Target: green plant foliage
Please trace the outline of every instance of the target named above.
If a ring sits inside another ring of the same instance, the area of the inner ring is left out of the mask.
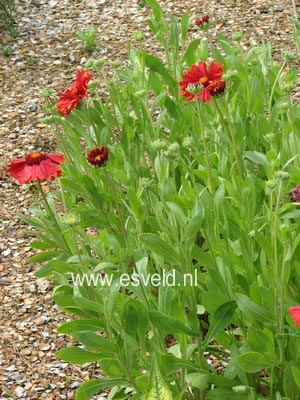
[[[95,48],[96,47],[97,33],[96,29],[92,24],[87,30],[83,31],[83,30],[79,28],[76,30],[75,35],[83,44],[85,48],[88,52],[92,52]]]
[[[89,362],[98,363],[106,378],[82,383],[76,399],[87,400],[105,388],[111,388],[111,398],[152,400],[233,399],[250,400],[300,398],[300,330],[297,317],[300,312],[300,261],[299,206],[300,198],[300,106],[290,97],[298,77],[297,68],[287,56],[280,62],[274,61],[269,43],[252,47],[245,53],[240,45],[240,34],[229,40],[219,32],[216,47],[202,37],[211,33],[209,27],[194,40],[189,39],[190,17],[185,13],[179,21],[173,16],[166,17],[156,0],[144,0],[149,10],[149,27],[164,54],[161,58],[148,53],[138,40],[137,47],[129,47],[127,63],[113,62],[112,78],[108,80],[101,63],[90,59],[87,65],[97,71],[89,84],[75,82],[66,96],[74,102],[63,117],[52,93],[44,94],[51,102],[48,108],[52,113],[48,123],[55,123],[60,152],[64,153],[65,160],[55,193],[42,196],[41,204],[31,209],[31,217],[21,217],[35,228],[36,236],[31,246],[41,251],[28,261],[42,264],[35,274],[39,277],[52,277],[55,286],[53,299],[62,310],[77,317],[57,329],[60,333],[72,335],[76,345],[57,351],[58,358],[80,365]],[[96,41],[95,27],[85,32],[78,30],[76,35],[91,51]],[[224,366],[220,372],[207,358],[213,356]],[[196,68],[196,80],[184,88],[184,79],[194,76]],[[94,84],[98,76],[105,87],[100,89]],[[292,21],[296,32],[299,23]],[[198,71],[210,67],[209,73]],[[192,98],[200,92],[200,99]]]

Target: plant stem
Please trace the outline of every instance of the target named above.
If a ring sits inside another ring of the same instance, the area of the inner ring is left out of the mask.
[[[284,68],[286,64],[286,61],[284,61],[276,77],[273,85],[272,88],[270,96],[268,112],[268,119],[270,119],[271,112],[272,106],[273,97],[274,97],[275,88],[281,75]]]
[[[44,192],[41,184],[39,180],[37,183],[37,184],[40,191],[45,205],[47,210],[49,213],[53,221],[58,232],[59,232],[62,239],[64,243],[66,249],[71,256],[72,254],[72,252],[67,242],[59,225],[55,215],[52,210],[47,200],[46,196]]]
[[[121,225],[122,230],[126,241],[127,244],[128,242],[127,233],[124,222],[122,217],[122,213],[120,207],[115,189],[113,179],[111,179],[111,178],[107,172],[105,166],[104,168],[104,173],[106,177],[107,181],[111,183],[110,186],[111,190],[113,194],[116,206],[117,212]]]
[[[240,155],[238,151],[236,142],[235,138],[235,134],[233,128],[231,119],[227,103],[226,102],[222,96],[222,102],[224,109],[228,122],[227,124],[226,121],[225,121],[217,100],[214,101],[214,105],[215,104],[219,114],[224,127],[227,129],[228,133],[233,145],[235,157],[236,159],[239,173],[243,178],[244,174],[244,169],[242,164],[241,161]]]
[[[200,100],[196,100],[197,111],[199,122],[200,132],[204,148],[206,164],[208,175],[208,187],[211,194],[214,197],[215,193],[213,182],[211,165],[206,140],[203,124],[201,116],[200,103],[199,105]]]
[[[296,134],[296,130],[294,118],[293,113],[291,99],[289,95],[288,99],[290,100],[288,100],[290,115],[292,128],[293,134],[293,140],[295,148],[295,152],[299,157],[299,148],[298,139]],[[296,161],[297,165],[299,165],[299,161],[298,156],[295,161]]]
[[[296,19],[298,19],[298,15],[296,7],[295,2],[294,0],[291,0],[292,5],[294,13],[295,20]]]

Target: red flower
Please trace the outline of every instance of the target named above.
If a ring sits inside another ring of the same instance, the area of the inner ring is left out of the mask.
[[[7,171],[12,177],[16,179],[20,185],[25,183],[29,183],[33,181],[53,180],[57,177],[61,176],[62,171],[59,164],[64,162],[64,155],[55,153],[46,155],[45,153],[35,152],[25,157],[11,160],[11,164],[8,164]]]
[[[290,202],[295,202],[299,203],[300,201],[300,189],[299,185],[296,185],[296,187],[290,190],[289,193],[290,198]]]
[[[76,80],[70,89],[68,89],[63,93],[59,93],[59,99],[56,106],[57,111],[65,117],[67,117],[73,109],[77,108],[80,101],[82,97],[87,97],[88,82],[92,79],[92,75],[90,72],[83,70],[77,70],[76,73]]]
[[[195,20],[195,24],[200,27],[209,22],[209,16],[207,15],[205,15],[201,18],[199,18]]]
[[[289,307],[289,310],[288,308],[290,318],[294,319],[294,321],[295,325],[300,326],[300,306],[291,306],[293,307]]]
[[[187,100],[191,100],[196,101],[197,98],[204,102],[210,102],[212,96],[220,94],[224,92],[226,85],[225,81],[222,80],[223,68],[223,64],[217,64],[213,60],[207,68],[205,61],[201,61],[198,65],[192,65],[189,71],[183,74],[182,82],[179,82],[180,87],[180,91]],[[201,90],[197,94],[193,93],[198,88],[201,83]]]
[[[100,148],[95,148],[88,153],[87,159],[90,164],[97,165],[103,165],[108,159],[108,151],[107,147],[103,146],[99,149]]]

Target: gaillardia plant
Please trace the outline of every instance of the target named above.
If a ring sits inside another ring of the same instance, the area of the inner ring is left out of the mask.
[[[156,0],[143,0],[151,9],[149,26],[164,52],[162,60],[146,51],[147,46],[138,41],[128,49],[128,62],[113,62],[112,78],[108,80],[104,66],[98,70],[100,85],[92,92],[82,108],[77,105],[86,96],[91,75],[90,71],[77,71],[75,84],[58,98],[57,113],[52,114],[59,151],[65,155],[62,175],[60,169],[63,156],[35,153],[11,164],[7,171],[21,183],[37,182],[42,194],[41,204],[31,209],[31,216],[22,218],[35,227],[36,240],[31,245],[41,251],[28,261],[43,263],[36,272],[37,277],[52,277],[54,286],[53,298],[63,312],[70,314],[70,320],[58,328],[59,333],[72,336],[74,344],[55,353],[60,359],[77,364],[94,363],[94,380],[83,382],[77,393],[77,400],[86,400],[108,388],[108,399],[153,400],[264,400],[300,399],[300,335],[299,331],[300,277],[299,191],[300,169],[300,108],[286,88],[294,87],[297,80],[297,67],[286,61],[274,61],[269,43],[255,46],[244,52],[238,41],[232,42],[218,32],[214,44],[202,37],[209,34],[210,29],[198,31],[192,22],[192,27],[200,36],[193,39],[188,35],[192,19],[184,13],[179,21],[173,16],[166,17]],[[55,179],[52,193],[44,194],[40,180]]]

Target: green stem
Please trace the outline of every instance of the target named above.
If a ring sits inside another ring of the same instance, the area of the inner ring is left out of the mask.
[[[55,215],[52,210],[48,202],[44,192],[41,184],[39,180],[37,183],[37,184],[40,191],[45,205],[47,210],[49,213],[63,241],[66,249],[71,256],[72,254],[72,252],[67,242],[59,225]]]
[[[270,96],[268,112],[268,119],[270,119],[271,112],[272,108],[272,103],[276,86],[284,68],[286,64],[286,61],[284,61],[276,77],[273,85],[272,88]]]
[[[229,134],[229,136],[233,145],[235,157],[236,159],[239,173],[243,178],[244,174],[244,169],[242,164],[240,155],[238,151],[236,142],[235,137],[235,135],[230,115],[227,103],[226,102],[222,96],[222,102],[227,119],[228,123],[226,123],[223,117],[222,111],[221,111],[217,100],[214,101],[214,105],[215,104],[217,109],[220,116],[221,121],[222,121],[224,126],[227,130]]]
[[[122,214],[120,206],[115,189],[113,180],[107,172],[105,166],[104,169],[104,173],[106,177],[107,181],[111,183],[110,186],[115,201],[117,212],[119,218],[126,243],[128,243],[127,231],[126,230],[124,222],[122,216]]]
[[[288,100],[290,115],[292,128],[293,134],[293,140],[295,148],[295,152],[299,157],[299,148],[298,139],[296,134],[296,130],[294,118],[293,113],[291,99],[289,95],[288,99],[290,100]],[[295,160],[297,164],[298,165],[299,165],[299,161],[298,156]]]
[[[213,196],[215,195],[215,191],[213,183],[212,172],[212,171],[207,144],[202,120],[201,116],[200,103],[199,105],[200,100],[196,100],[197,111],[199,122],[200,132],[204,148],[206,164],[208,175],[208,187],[211,194]]]

